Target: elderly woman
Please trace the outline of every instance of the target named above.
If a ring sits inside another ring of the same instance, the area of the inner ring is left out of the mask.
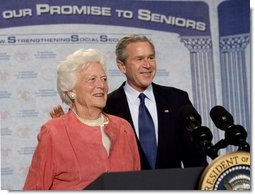
[[[53,118],[43,125],[38,136],[38,144],[34,154],[27,178],[23,189],[48,190],[69,190],[82,189],[92,182],[104,172],[116,172],[140,170],[140,160],[135,136],[131,126],[127,121],[121,118],[101,112],[106,104],[108,88],[104,57],[99,51],[93,49],[83,50],[81,49],[70,55],[58,65],[57,72],[57,88],[62,101],[70,106],[69,111],[64,115],[58,118]]]

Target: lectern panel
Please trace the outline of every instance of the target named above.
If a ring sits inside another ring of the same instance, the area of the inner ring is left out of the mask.
[[[192,167],[194,168],[174,169],[166,169],[150,170],[146,170],[134,172],[127,172],[105,173],[103,174],[86,188],[84,190],[193,190],[197,189],[199,180],[203,170],[204,170],[204,167]]]

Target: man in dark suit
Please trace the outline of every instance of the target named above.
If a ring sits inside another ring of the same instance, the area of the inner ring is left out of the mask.
[[[132,126],[135,131],[140,154],[142,169],[154,169],[188,167],[205,166],[207,165],[206,156],[198,144],[192,142],[186,131],[181,127],[180,122],[179,111],[182,106],[189,104],[191,104],[187,92],[181,90],[173,87],[160,86],[152,82],[156,72],[156,68],[155,49],[153,44],[147,37],[139,35],[129,35],[121,39],[116,46],[116,61],[119,69],[126,76],[127,80],[117,89],[108,95],[107,104],[104,110],[107,113],[119,116],[127,120]],[[143,92],[146,96],[145,101],[154,123],[157,149],[155,167],[152,167],[149,163],[139,139],[139,130],[138,113],[140,101],[138,95]]]

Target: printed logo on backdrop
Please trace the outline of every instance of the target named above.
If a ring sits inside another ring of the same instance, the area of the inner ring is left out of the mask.
[[[14,57],[15,55],[15,60],[19,62],[24,62],[29,60],[30,58],[29,53],[26,51],[17,51],[16,53],[15,51]]]

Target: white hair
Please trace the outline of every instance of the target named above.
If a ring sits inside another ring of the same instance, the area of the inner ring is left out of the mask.
[[[57,67],[57,89],[60,97],[65,104],[72,106],[73,102],[68,95],[67,92],[71,90],[75,87],[77,80],[77,74],[76,76],[77,71],[88,67],[89,64],[95,62],[99,63],[103,66],[104,70],[106,70],[105,65],[105,58],[103,54],[97,50],[95,49],[81,49],[76,51],[68,56],[67,56],[65,60],[60,62]]]

